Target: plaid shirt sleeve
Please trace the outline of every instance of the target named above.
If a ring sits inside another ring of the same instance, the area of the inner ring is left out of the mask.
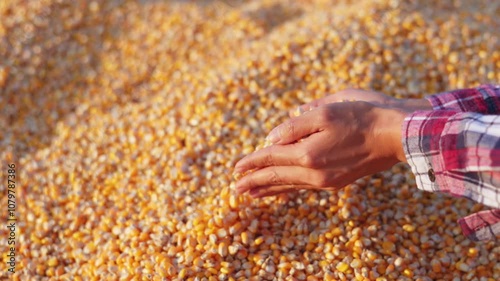
[[[417,111],[406,118],[403,127],[403,147],[408,162],[416,178],[418,188],[427,191],[441,191],[457,196],[463,196],[492,207],[493,209],[476,213],[463,218],[458,221],[465,235],[472,240],[480,240],[495,239],[500,233],[500,97],[500,86],[485,85],[474,89],[468,89],[448,92],[428,97],[435,110],[430,111]]]
[[[426,97],[426,98],[432,105],[435,110],[455,110],[463,112],[473,112],[485,114],[493,114],[495,115],[500,113],[500,98],[499,89],[500,85],[484,85],[474,88],[456,90]]]

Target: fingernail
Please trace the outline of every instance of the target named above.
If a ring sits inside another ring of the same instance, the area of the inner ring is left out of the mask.
[[[272,143],[272,144],[276,143],[280,140],[279,131],[279,127],[277,127],[273,129],[266,138],[266,141]]]

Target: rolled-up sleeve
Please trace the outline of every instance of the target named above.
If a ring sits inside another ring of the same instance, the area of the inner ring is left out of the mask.
[[[408,162],[416,178],[418,189],[434,192],[438,191],[469,198],[494,209],[483,211],[458,220],[465,235],[474,240],[482,240],[491,239],[500,234],[500,177],[500,115],[493,115],[492,111],[500,108],[500,93],[497,86],[486,86],[473,91],[469,89],[459,93],[449,92],[428,98],[436,110],[415,112],[406,118],[403,127],[403,147]],[[473,110],[464,110],[466,105],[473,105]],[[453,99],[461,99],[453,103]],[[491,106],[490,102],[497,103]],[[483,97],[489,101],[481,100]]]

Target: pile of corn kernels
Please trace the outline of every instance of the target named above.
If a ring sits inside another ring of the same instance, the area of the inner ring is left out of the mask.
[[[485,208],[469,200],[419,191],[407,166],[397,165],[393,169],[353,183],[338,192],[304,191],[257,200],[230,191],[232,168],[237,161],[263,143],[266,133],[287,118],[287,109],[348,87],[378,90],[397,97],[419,97],[447,90],[500,81],[500,5],[494,1],[408,1],[386,0],[375,1],[277,0],[241,1],[166,1],[0,0],[0,101],[1,217],[6,219],[6,193],[7,163],[17,164],[17,191],[16,273],[7,272],[7,228],[0,228],[0,279],[20,280],[479,280],[500,280],[499,242],[472,242],[463,236],[456,219]]]

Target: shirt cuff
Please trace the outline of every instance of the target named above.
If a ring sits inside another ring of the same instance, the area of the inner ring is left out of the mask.
[[[448,118],[458,112],[451,110],[439,111],[417,111],[406,117],[403,124],[403,129],[402,137],[403,148],[407,161],[411,168],[415,176],[417,187],[422,190],[434,192],[436,191],[447,192],[449,191],[445,176],[442,176],[445,170],[445,165],[440,153],[440,138]]]
[[[402,140],[404,152],[408,163],[415,176],[417,187],[422,190],[433,192],[437,191],[442,192],[450,193],[456,196],[464,195],[463,190],[459,190],[460,185],[453,186],[452,179],[446,176],[446,171],[444,160],[441,155],[440,146],[440,139],[442,135],[446,124],[450,117],[461,112],[450,110],[435,110],[433,111],[418,111],[406,117],[403,123],[403,127]],[[460,226],[464,235],[470,239],[476,241],[495,239],[500,232],[500,209],[494,209],[473,214],[458,220]]]

